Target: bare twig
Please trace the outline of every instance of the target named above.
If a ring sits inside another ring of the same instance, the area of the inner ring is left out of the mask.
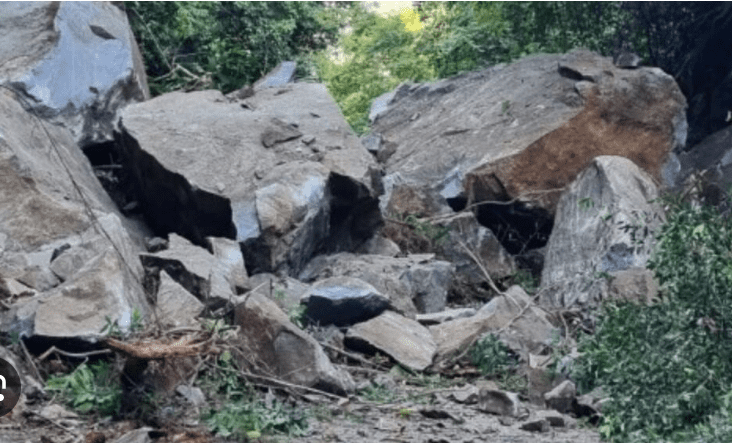
[[[34,371],[35,375],[39,382],[43,382],[44,381],[33,360],[29,352],[26,347],[22,338],[21,338],[19,342],[26,358],[27,360],[30,364]]]
[[[370,365],[378,369],[385,370],[382,366],[367,360],[356,355],[330,345],[326,343],[320,342],[321,346],[325,347],[345,356],[365,364]]]
[[[54,352],[62,355],[70,357],[79,358],[88,357],[94,355],[98,355],[111,353],[113,351],[110,349],[106,349],[81,353],[73,353],[67,352],[58,348],[52,345],[48,350],[38,357],[41,362]]]

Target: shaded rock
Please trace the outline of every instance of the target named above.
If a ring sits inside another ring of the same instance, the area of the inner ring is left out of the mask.
[[[672,190],[676,192],[681,192],[689,189],[689,183],[697,179],[701,182],[701,190],[693,190],[690,194],[692,199],[699,203],[703,203],[717,207],[721,211],[728,211],[732,207],[732,203],[724,201],[724,194],[732,183],[732,141],[732,127],[729,126],[710,135],[704,139],[690,151],[678,155],[679,165],[675,183]],[[693,174],[696,172],[706,172],[702,174]]]
[[[333,276],[345,276],[357,278],[368,283],[389,299],[392,307],[408,316],[414,316],[418,310],[441,311],[444,307],[454,267],[448,262],[434,260],[432,255],[410,255],[404,258],[397,258],[374,255],[356,255],[348,253],[338,253],[340,254],[319,256],[310,261],[299,276],[300,281],[312,281]]]
[[[216,261],[214,256],[204,249],[194,245],[184,238],[172,232],[169,236],[169,249],[154,253],[141,253],[140,258],[144,266],[154,271],[165,271],[175,281],[201,301],[207,301],[211,288],[209,280],[212,274]]]
[[[474,214],[470,212],[464,212],[439,221],[439,226],[450,228],[446,240],[438,245],[439,251],[445,259],[456,265],[456,272],[465,282],[473,284],[486,281],[483,272],[461,245],[461,243],[470,249],[480,260],[493,279],[506,277],[514,273],[516,268],[513,258],[508,254],[491,230],[479,224]]]
[[[596,305],[603,294],[607,293],[607,282],[597,274],[615,272],[645,266],[654,240],[640,231],[635,237],[644,241],[639,247],[633,244],[630,233],[621,228],[627,224],[645,224],[650,231],[659,228],[663,211],[658,204],[647,203],[658,196],[658,191],[652,179],[630,160],[615,156],[602,156],[594,159],[587,169],[565,190],[557,208],[557,217],[547,248],[541,284],[546,290],[540,298],[540,303],[551,307],[590,306]],[[588,206],[581,204],[582,199]]]
[[[568,380],[567,379],[549,392],[544,395],[544,399],[547,406],[561,413],[571,412],[576,395],[576,389],[574,383]]]
[[[250,363],[280,378],[293,383],[312,387],[337,394],[344,395],[353,392],[355,385],[349,374],[334,367],[330,362],[319,344],[311,337],[291,323],[286,315],[271,301],[259,293],[252,293],[245,303],[238,305],[235,310],[235,324],[241,328],[240,334],[241,348],[247,355],[238,359],[244,368],[248,368]]]
[[[204,305],[183,287],[176,282],[167,274],[165,270],[160,271],[160,282],[157,295],[158,320],[163,323],[169,324],[173,326],[194,326],[195,318],[204,310]]]
[[[254,83],[253,88],[256,91],[268,88],[279,87],[283,87],[290,83],[294,82],[297,64],[293,61],[283,61],[276,67],[266,75]]]
[[[31,266],[25,270],[25,273],[17,278],[19,282],[31,288],[41,292],[46,291],[55,287],[60,283],[59,279],[50,268],[46,267]]]
[[[9,61],[0,68],[0,82],[29,99],[28,106],[44,118],[65,126],[81,146],[112,140],[116,129],[120,110],[128,104],[142,101],[150,97],[142,58],[124,12],[110,3],[66,3],[41,2],[32,4],[6,3],[0,12],[0,21],[5,25],[0,40],[0,60]]]
[[[14,279],[10,279],[0,278],[0,299],[5,299],[27,297],[31,297],[37,294],[37,291],[29,287]]]
[[[301,300],[307,307],[306,316],[322,325],[334,324],[338,326],[346,326],[368,320],[379,315],[389,307],[389,300],[377,291],[373,286],[359,279],[350,277],[333,277],[315,282],[307,292],[303,295]]]
[[[381,135],[377,133],[371,133],[360,138],[360,140],[364,147],[373,155],[377,155],[381,148],[382,140]]]
[[[478,408],[480,411],[503,416],[518,417],[521,413],[521,403],[518,398],[517,394],[499,390],[482,389],[479,391]]]
[[[433,325],[457,319],[470,317],[476,315],[476,310],[472,308],[456,308],[438,312],[423,314],[417,314],[416,317],[417,321],[426,326]]]
[[[436,346],[429,331],[416,321],[404,317],[392,311],[387,311],[379,316],[368,321],[354,325],[347,331],[345,339],[346,345],[353,349],[377,349],[385,353],[404,366],[417,371],[422,371],[432,364],[432,359],[436,350]]]

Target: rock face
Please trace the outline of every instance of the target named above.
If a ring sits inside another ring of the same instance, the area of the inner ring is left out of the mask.
[[[271,301],[258,293],[252,293],[246,302],[237,306],[235,310],[235,324],[241,328],[241,348],[248,355],[241,358],[242,365],[246,368],[250,362],[261,368],[267,370],[278,377],[296,384],[314,387],[325,391],[345,395],[354,391],[355,385],[349,374],[334,368],[318,343],[288,320],[287,316]]]
[[[265,88],[245,100],[228,99],[216,91],[166,94],[147,102],[128,107],[123,112],[121,143],[125,148],[124,158],[131,169],[135,188],[148,221],[159,233],[176,232],[200,245],[206,236],[234,238],[242,244],[246,264],[250,273],[289,270],[297,273],[316,250],[335,251],[352,249],[372,236],[382,220],[371,193],[376,168],[372,158],[351,132],[323,86],[315,84],[289,84],[283,88]],[[315,134],[315,141],[307,144],[301,140],[304,134]],[[299,105],[306,102],[319,113],[310,113]]]
[[[597,274],[614,272],[644,266],[649,257],[651,240],[645,240],[643,246],[634,246],[629,233],[621,228],[628,224],[646,224],[652,229],[659,227],[662,211],[658,205],[647,203],[658,196],[657,188],[651,177],[627,158],[604,156],[595,159],[591,164],[564,192],[557,208],[557,220],[548,244],[541,284],[547,291],[543,293],[540,302],[553,307],[587,306],[596,304],[607,289],[607,282]],[[643,232],[638,232],[638,238],[643,240]]]
[[[40,2],[36,3],[6,2],[0,12],[0,21],[4,28],[0,40],[0,60],[5,62],[0,69],[0,81],[30,100],[29,105],[35,112],[66,127],[82,147],[95,143],[111,141],[118,122],[119,112],[126,105],[148,99],[150,95],[140,53],[124,12],[108,2],[81,3],[77,2]]]

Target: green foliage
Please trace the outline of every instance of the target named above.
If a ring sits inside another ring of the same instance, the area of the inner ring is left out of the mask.
[[[309,53],[323,48],[336,32],[336,24],[320,16],[321,5],[314,2],[141,2],[125,2],[133,31],[141,48],[150,82],[151,94],[156,95],[178,89],[196,89],[215,88],[227,92],[253,82],[284,60],[307,59]]]
[[[68,375],[51,377],[47,382],[46,389],[55,393],[74,410],[82,414],[95,413],[105,416],[114,414],[119,411],[122,393],[119,380],[114,378],[110,368],[110,364],[106,362],[101,362],[89,365],[85,363],[81,365],[72,373]]]
[[[486,376],[493,376],[502,377],[514,370],[518,363],[516,358],[507,346],[502,343],[495,335],[491,333],[478,340],[472,348],[469,353],[470,358],[473,364]]]
[[[202,381],[202,386],[214,395],[223,406],[208,410],[203,416],[205,422],[213,433],[223,437],[238,441],[259,439],[263,435],[284,434],[288,436],[299,436],[304,434],[307,428],[307,419],[304,412],[296,410],[275,399],[270,405],[262,401],[257,396],[257,392],[244,380],[240,376],[229,353],[225,352],[219,357],[219,365],[208,374]]]
[[[301,329],[304,329],[306,322],[306,318],[307,306],[304,304],[300,304],[288,312],[288,316],[291,322]]]
[[[729,435],[729,400],[723,397],[732,386],[732,343],[729,338],[732,316],[732,225],[710,207],[694,208],[674,198],[665,198],[670,209],[657,237],[656,249],[648,263],[668,296],[662,303],[651,306],[638,306],[629,302],[607,302],[603,307],[595,335],[583,338],[580,343],[581,357],[573,374],[582,393],[601,385],[612,399],[603,409],[605,418],[600,430],[604,439],[617,441],[694,440],[721,439]]]
[[[531,273],[522,269],[518,269],[514,274],[512,278],[514,283],[520,286],[530,295],[534,294],[538,288],[539,280],[534,277]]]
[[[387,403],[393,401],[396,397],[394,391],[393,391],[382,385],[372,383],[372,384],[361,390],[359,393],[364,399],[375,403]]]
[[[436,246],[440,245],[450,233],[450,227],[446,227],[434,224],[428,221],[422,221],[414,215],[408,215],[404,218],[404,222],[413,226],[416,233],[430,240]]]

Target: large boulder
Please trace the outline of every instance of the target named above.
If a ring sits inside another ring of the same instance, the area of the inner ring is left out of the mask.
[[[332,277],[315,282],[311,287],[302,297],[302,304],[307,306],[306,314],[308,318],[322,325],[334,324],[338,326],[346,326],[368,320],[379,315],[389,307],[389,299],[381,294],[371,285],[361,280],[351,277]]]
[[[142,101],[150,97],[143,63],[134,37],[129,27],[126,15],[120,8],[108,2],[5,2],[0,10],[0,22],[4,28],[0,36],[0,83],[13,89],[27,99],[22,103],[40,115],[66,127],[82,147],[95,143],[111,141],[118,122],[119,111],[128,104]]]
[[[379,113],[372,130],[381,135],[385,144],[396,144],[396,153],[386,161],[385,194],[380,198],[383,213],[406,213],[432,215],[487,201],[495,202],[475,209],[479,221],[487,226],[514,210],[515,224],[525,225],[524,245],[536,231],[548,234],[561,191],[599,155],[614,155],[627,157],[660,182],[672,182],[673,149],[683,146],[686,137],[685,100],[673,78],[656,68],[621,69],[614,66],[610,59],[582,50],[563,55],[541,55],[524,58],[510,65],[494,67],[429,84],[400,86],[386,110]],[[545,238],[529,248],[541,247]],[[543,220],[534,228],[534,221],[539,217]],[[502,204],[516,199],[511,206]]]
[[[558,205],[555,227],[548,242],[541,284],[545,289],[540,300],[542,304],[553,307],[569,307],[573,306],[590,307],[596,305],[607,292],[607,281],[603,275],[645,266],[654,240],[647,234],[659,227],[664,212],[657,203],[648,203],[659,195],[652,177],[629,159],[616,156],[602,156],[595,159],[588,167],[563,193]],[[635,245],[632,239],[633,234],[623,228],[630,225],[637,225],[639,230],[634,236],[643,244]]]
[[[0,94],[0,218],[0,274],[6,279],[16,280],[38,292],[36,296],[5,314],[4,327],[26,335],[38,334],[65,337],[97,337],[108,317],[112,320],[128,320],[135,308],[145,315],[150,312],[142,287],[142,268],[136,254],[141,247],[141,233],[131,236],[129,221],[121,216],[95,177],[89,162],[77,147],[68,130],[39,121],[23,110],[10,92],[3,90]]]
[[[147,102],[126,107],[122,117],[122,132],[119,142],[144,214],[154,230],[160,233],[175,232],[202,246],[207,235],[230,238],[241,242],[248,273],[283,271],[296,275],[316,250],[335,251],[353,249],[370,238],[382,222],[372,191],[379,181],[374,161],[351,131],[323,85],[302,83],[262,89],[243,99],[225,97],[218,91],[165,94]]]

